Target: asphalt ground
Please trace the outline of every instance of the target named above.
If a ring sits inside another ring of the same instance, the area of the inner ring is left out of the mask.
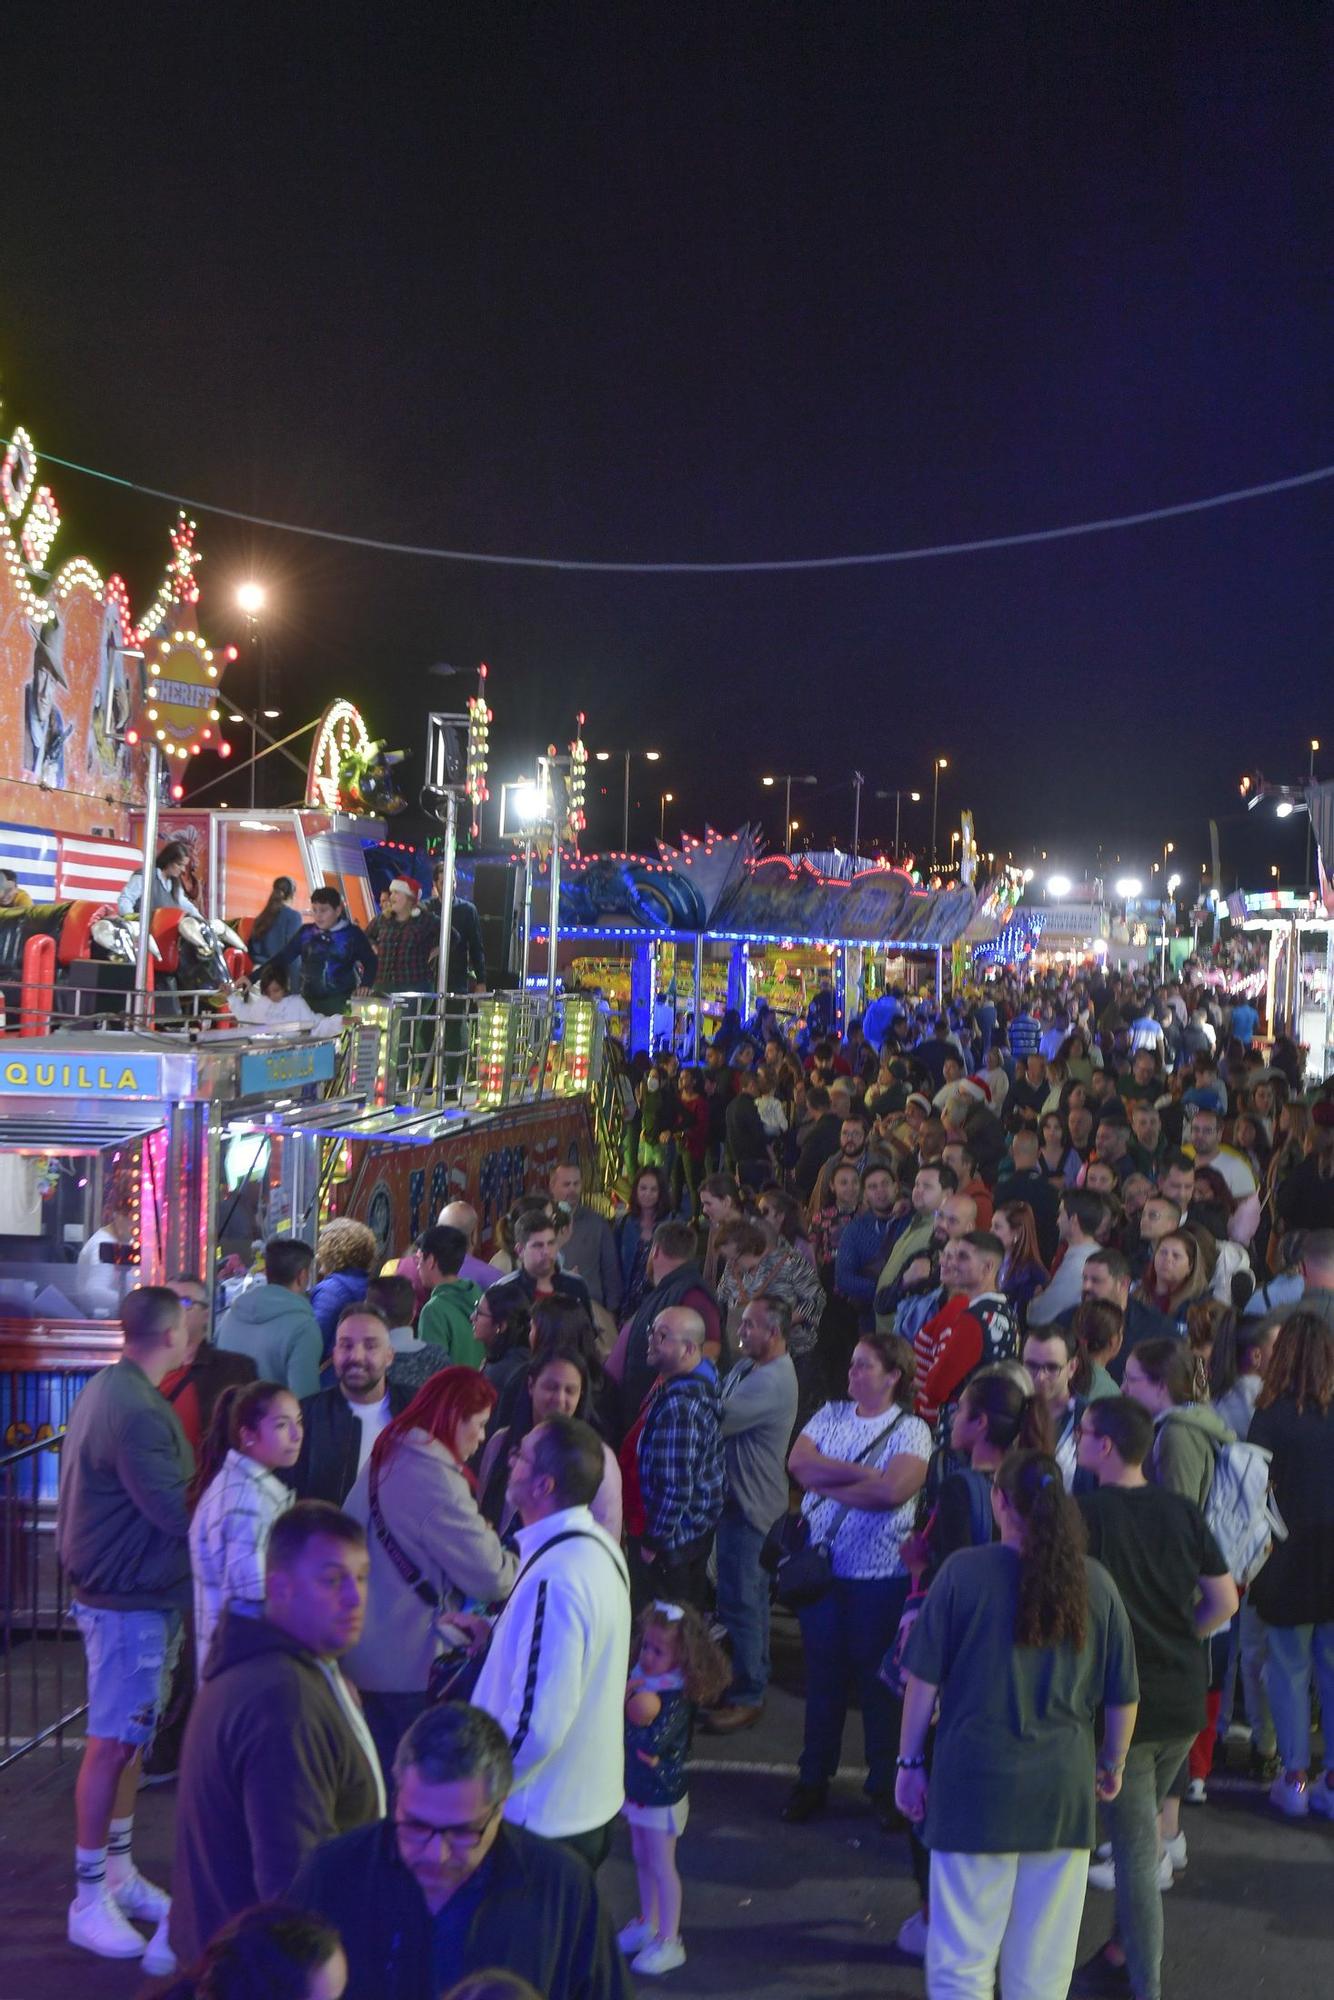
[[[760,1725],[726,1741],[697,1735],[688,1827],[680,1843],[687,1964],[659,1981],[641,1980],[640,1992],[766,2000],[920,2000],[926,1989],[920,1966],[896,1953],[894,1934],[916,1903],[903,1837],[880,1832],[862,1795],[860,1725],[854,1712],[849,1722],[843,1770],[824,1814],[800,1828],[784,1825],[777,1812],[794,1778],[801,1731],[800,1656],[793,1629],[781,1620],[775,1636],[776,1682]],[[1334,1822],[1284,1822],[1237,1768],[1211,1778],[1209,1804],[1182,1812],[1190,1859],[1166,1897],[1165,2000],[1333,1999],[1334,1995]],[[144,1983],[136,1965],[97,1960],[64,1942],[65,1911],[71,1891],[72,1790],[77,1757],[40,1749],[0,1780],[0,2000],[131,2000]],[[146,1874],[163,1883],[169,1875],[174,1786],[140,1794],[135,1853]],[[600,1881],[617,1925],[638,1910],[628,1842],[621,1834]],[[1109,1933],[1111,1897],[1089,1891],[1080,1958],[1095,1950]]]

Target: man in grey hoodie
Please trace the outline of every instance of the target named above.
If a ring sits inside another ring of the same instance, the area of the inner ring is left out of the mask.
[[[274,1237],[265,1244],[265,1284],[245,1290],[228,1309],[220,1322],[216,1345],[223,1351],[245,1354],[254,1361],[259,1379],[279,1382],[300,1400],[318,1392],[323,1343],[318,1321],[307,1297],[314,1257],[311,1245],[286,1237]]]

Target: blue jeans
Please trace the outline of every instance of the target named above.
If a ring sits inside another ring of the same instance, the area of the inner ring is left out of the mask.
[[[1278,1750],[1286,1772],[1309,1770],[1311,1757],[1310,1688],[1313,1668],[1320,1698],[1324,1739],[1324,1759],[1327,1770],[1334,1773],[1334,1622],[1316,1626],[1266,1626],[1267,1650],[1265,1681],[1273,1714]]]
[[[908,1592],[907,1576],[859,1580],[836,1578],[827,1595],[799,1613],[805,1655],[807,1688],[803,1747],[798,1768],[802,1784],[823,1786],[837,1774],[850,1693],[855,1689],[861,1705],[868,1771],[865,1789],[868,1795],[893,1794],[901,1705],[879,1678],[879,1667],[893,1642]]]
[[[1127,1754],[1119,1795],[1103,1807],[1110,1835],[1115,1865],[1116,1932],[1124,1949],[1131,1990],[1138,2000],[1160,2000],[1163,1941],[1162,1893],[1158,1885],[1159,1847],[1157,1816],[1173,1780],[1188,1755],[1192,1739],[1186,1739],[1132,1744]]]
[[[139,1748],[151,1742],[164,1708],[182,1638],[182,1614],[155,1610],[118,1610],[87,1606],[76,1601],[71,1608],[83,1641],[87,1663],[88,1735]]]
[[[751,1706],[763,1702],[770,1674],[770,1608],[768,1575],[760,1568],[759,1556],[765,1537],[730,1500],[726,1504],[716,1532],[717,1610],[732,1642],[733,1681],[726,1699],[730,1705]]]

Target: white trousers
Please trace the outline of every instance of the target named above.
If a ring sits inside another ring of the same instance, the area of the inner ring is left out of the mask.
[[[1002,2000],[1066,2000],[1075,1963],[1088,1875],[1088,1849],[1033,1853],[931,1852],[926,1981],[929,2000],[992,2000],[998,1961]]]

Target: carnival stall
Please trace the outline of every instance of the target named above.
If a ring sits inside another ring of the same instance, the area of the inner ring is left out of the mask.
[[[803,1014],[824,976],[833,989],[836,1026],[887,987],[922,984],[940,1001],[944,989],[946,951],[962,936],[977,903],[971,887],[926,890],[902,871],[833,854],[813,860],[761,853],[757,829],[747,827],[728,837],[709,829],[700,840],[686,836],[680,849],[660,843],[655,855],[579,855],[572,845],[560,849],[558,963],[567,985],[600,986],[611,1005],[616,1026],[635,1050],[673,1044],[690,1053],[702,1045],[725,1008],[749,1018],[763,1001],[789,1021]],[[533,939],[546,942],[550,869],[548,863],[535,872]]]

